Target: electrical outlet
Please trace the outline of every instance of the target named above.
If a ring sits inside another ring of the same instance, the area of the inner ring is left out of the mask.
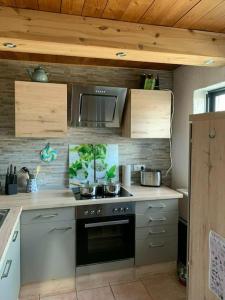
[[[136,172],[140,171],[142,168],[145,168],[145,165],[141,164],[136,164],[138,165],[133,165],[133,170]]]

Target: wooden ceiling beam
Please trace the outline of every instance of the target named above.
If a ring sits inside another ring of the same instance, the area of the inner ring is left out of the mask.
[[[22,9],[16,9],[8,7],[0,7],[0,51],[15,51],[19,52],[83,57],[92,58],[136,61],[205,66],[225,66],[225,34],[221,33],[213,33],[151,25],[146,25],[126,22],[76,16]],[[17,47],[9,49],[3,45],[8,42],[14,43]],[[117,56],[121,52],[127,56]]]
[[[41,54],[32,53],[28,53],[4,51],[0,51],[0,59],[9,60],[28,61],[40,63],[54,63],[65,64],[85,66],[102,66],[106,67],[127,68],[149,69],[154,70],[169,70],[167,71],[175,70],[180,65],[170,64],[151,63],[131,61],[119,60],[99,59],[93,58],[77,57],[57,55]]]

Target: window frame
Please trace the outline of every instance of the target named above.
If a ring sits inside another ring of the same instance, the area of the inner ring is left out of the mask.
[[[206,112],[215,112],[215,99],[216,97],[221,95],[225,95],[225,88],[220,88],[220,89],[209,91],[208,92],[206,96]]]

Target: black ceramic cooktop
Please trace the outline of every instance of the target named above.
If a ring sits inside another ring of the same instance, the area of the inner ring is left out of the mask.
[[[76,200],[84,200],[97,199],[112,198],[129,197],[134,196],[127,191],[127,190],[122,187],[121,188],[119,194],[115,195],[104,195],[103,193],[103,189],[99,188],[98,190],[97,188],[97,195],[93,197],[82,196],[80,193],[80,191],[79,187],[74,187],[76,188],[72,188],[73,193]]]

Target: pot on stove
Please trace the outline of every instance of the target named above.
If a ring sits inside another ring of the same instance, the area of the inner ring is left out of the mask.
[[[118,195],[120,192],[121,187],[120,183],[115,183],[111,181],[110,181],[106,183],[105,183],[103,187],[104,193],[106,195]]]
[[[91,184],[88,182],[83,184],[77,183],[73,185],[75,185],[79,187],[80,194],[85,197],[95,197],[97,193],[97,185],[93,184]]]

